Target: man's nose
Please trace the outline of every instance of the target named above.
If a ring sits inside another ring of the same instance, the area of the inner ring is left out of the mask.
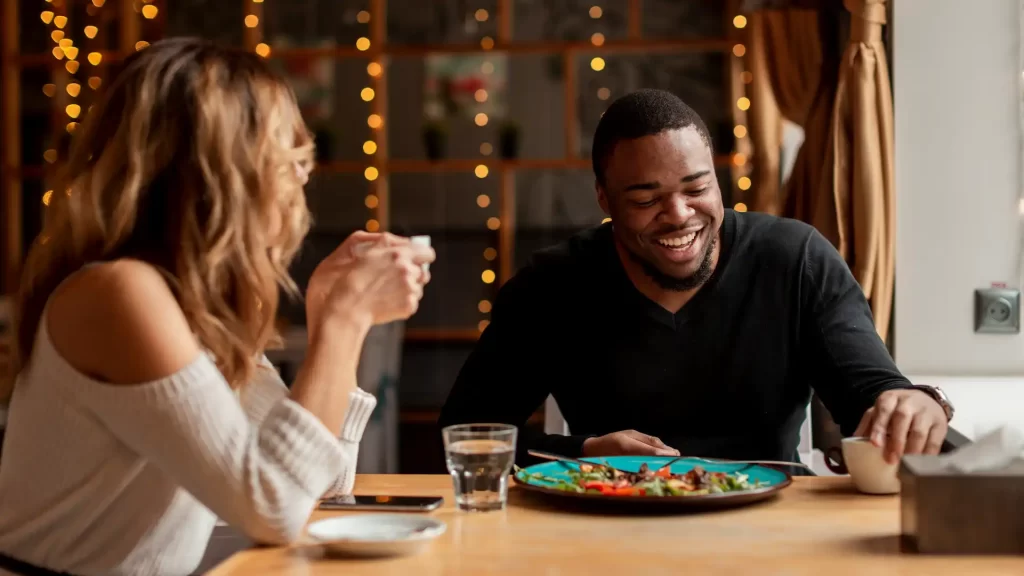
[[[672,195],[665,200],[663,206],[663,216],[666,220],[675,224],[682,224],[690,220],[696,212],[692,206],[690,206],[688,199],[685,195]]]

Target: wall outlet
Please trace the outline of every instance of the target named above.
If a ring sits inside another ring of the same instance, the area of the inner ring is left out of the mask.
[[[1018,289],[999,288],[975,289],[975,333],[999,333],[1004,334],[1020,332],[1020,293]]]

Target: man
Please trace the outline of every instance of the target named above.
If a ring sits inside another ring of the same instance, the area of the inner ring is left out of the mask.
[[[440,423],[501,422],[522,426],[551,393],[567,420],[572,436],[521,434],[518,460],[524,463],[527,449],[538,449],[573,457],[627,454],[676,455],[798,461],[799,429],[813,388],[846,434],[870,436],[892,462],[905,453],[939,452],[953,410],[939,390],[914,386],[901,375],[874,329],[870,310],[861,290],[836,250],[810,226],[793,220],[723,209],[709,133],[701,118],[678,98],[664,91],[646,90],[626,95],[608,107],[595,133],[592,157],[598,201],[612,221],[541,252],[499,291],[490,323],[460,373],[443,410]]]

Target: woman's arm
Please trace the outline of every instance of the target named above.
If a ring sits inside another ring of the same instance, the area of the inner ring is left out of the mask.
[[[298,537],[319,497],[336,481],[345,467],[355,468],[336,438],[346,411],[364,406],[362,399],[350,400],[359,345],[368,326],[335,321],[312,348],[291,395],[274,403],[259,426],[253,426],[213,361],[200,349],[168,286],[154,269],[141,262],[123,261],[94,267],[75,276],[53,296],[46,323],[57,352],[67,363],[67,391],[72,400],[97,417],[123,443],[161,469],[216,514],[257,541],[282,544]],[[351,373],[351,388],[338,384]]]
[[[360,441],[367,422],[376,404],[376,398],[370,394],[357,387],[350,394],[349,405],[339,437],[343,454],[341,471],[338,477],[325,493],[324,497],[348,494],[352,491]],[[260,425],[273,405],[290,392],[270,361],[263,357],[258,371],[252,382],[242,388],[240,397],[243,409],[254,426]],[[359,409],[353,409],[354,404]]]

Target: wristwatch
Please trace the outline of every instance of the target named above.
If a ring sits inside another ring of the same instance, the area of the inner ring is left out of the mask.
[[[954,407],[948,397],[942,389],[936,386],[922,385],[914,385],[914,389],[920,390],[930,396],[941,406],[945,413],[947,418],[947,422],[953,418],[954,412]]]

